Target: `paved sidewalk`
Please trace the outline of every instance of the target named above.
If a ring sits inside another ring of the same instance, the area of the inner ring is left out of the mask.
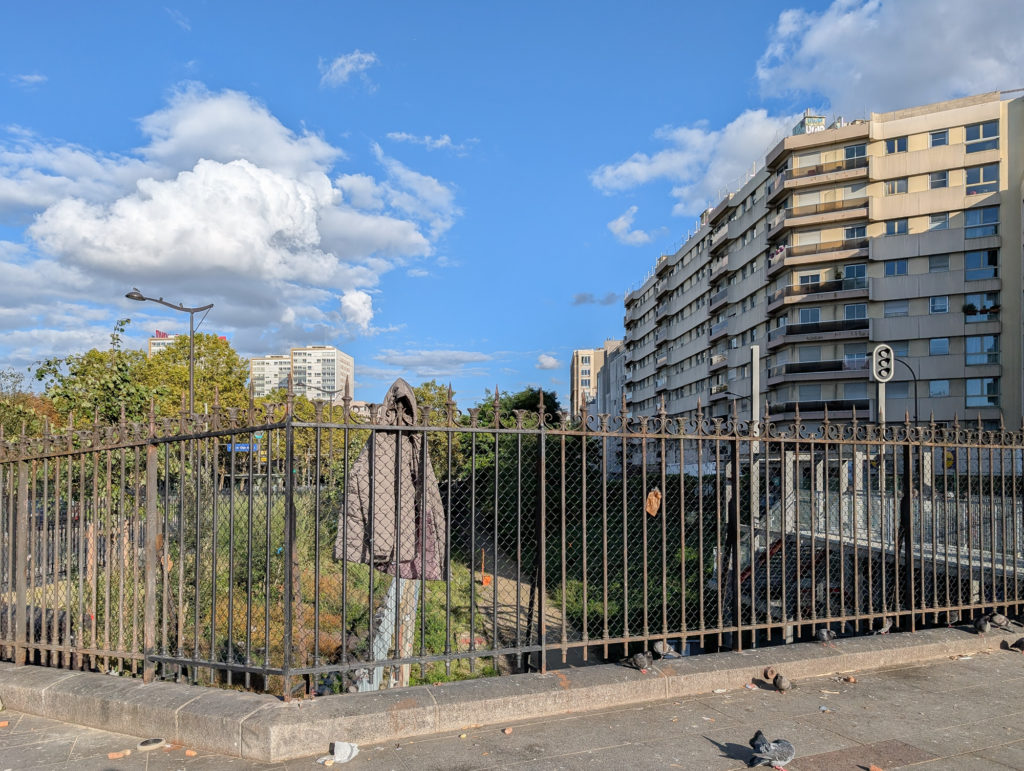
[[[699,697],[653,702],[640,706],[479,728],[366,747],[344,768],[381,770],[517,768],[526,769],[682,769],[718,771],[745,768],[749,754],[748,741],[756,729],[793,741],[799,755],[789,768],[795,771],[851,771],[875,765],[887,771],[909,767],[931,769],[1024,769],[1024,655],[995,651],[956,659],[941,659],[924,665],[856,673],[854,684],[827,676],[796,681],[794,690],[783,696],[764,686]],[[6,711],[0,717],[11,725],[0,729],[0,770],[29,768],[78,769],[196,769],[203,768],[316,769],[315,756],[275,765],[201,753],[187,758],[184,749],[138,753],[119,760],[107,760],[106,753],[136,746],[138,739]]]

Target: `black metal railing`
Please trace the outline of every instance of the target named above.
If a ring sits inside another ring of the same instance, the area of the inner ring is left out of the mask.
[[[857,157],[809,166],[786,169],[780,172],[780,176],[785,180],[801,178],[823,174],[864,168],[868,168],[868,160],[866,156]]]
[[[866,631],[886,617],[910,631],[951,610],[967,614],[996,606],[1017,613],[1023,601],[1024,433],[949,425],[867,425],[867,399],[769,405],[769,417],[758,424],[696,417],[604,415],[579,422],[539,409],[502,414],[498,403],[461,411],[444,399],[417,413],[373,409],[373,422],[356,420],[349,407],[298,402],[136,424],[71,428],[62,434],[0,442],[0,657],[25,662],[247,688],[281,694],[343,692],[620,658],[659,639],[679,647],[736,649],[810,637],[823,624]],[[850,421],[802,424],[800,414],[857,409]]]
[[[864,290],[868,288],[868,281],[866,277],[851,277],[819,282],[807,283],[787,286],[780,289],[773,294],[770,302],[776,302],[785,297],[802,296],[841,291]]]
[[[771,330],[767,338],[771,341],[780,337],[807,334],[869,330],[870,326],[870,319],[865,318],[861,319],[852,319],[788,324]]]

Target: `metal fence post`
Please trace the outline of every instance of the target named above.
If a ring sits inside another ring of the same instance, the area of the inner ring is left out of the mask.
[[[911,475],[912,469],[909,437],[902,447],[903,488],[901,492],[900,509],[900,535],[903,540],[904,584],[904,606],[909,612],[910,616],[909,620],[911,631],[915,630],[915,607],[914,562],[912,526],[912,482]]]
[[[16,600],[15,615],[16,630],[13,637],[15,642],[14,659],[16,664],[27,664],[27,587],[30,556],[28,551],[29,507],[28,485],[29,467],[25,461],[19,461],[17,465],[18,473],[18,492],[16,514],[15,543],[15,555],[12,566],[15,579],[15,596]]]
[[[285,499],[284,546],[284,555],[285,559],[283,608],[284,612],[283,649],[283,664],[282,668],[284,701],[288,701],[292,699],[291,672],[293,665],[293,632],[292,625],[293,609],[292,594],[298,583],[294,574],[296,568],[294,488],[294,435],[291,390],[289,387],[289,407],[285,425],[285,464],[284,495]]]
[[[158,497],[157,480],[158,461],[157,456],[157,446],[151,442],[146,448],[146,498],[144,578],[145,582],[144,615],[144,648],[143,681],[148,683],[153,681],[155,674],[155,663],[152,658],[156,651],[157,605],[156,599],[157,589],[158,551],[157,544],[160,519],[157,504]],[[150,431],[152,438],[153,426],[151,413]]]

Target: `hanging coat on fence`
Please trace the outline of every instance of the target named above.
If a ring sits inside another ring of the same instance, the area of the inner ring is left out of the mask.
[[[396,575],[401,578],[443,580],[445,515],[437,482],[431,463],[424,450],[425,432],[407,431],[400,433],[382,426],[415,426],[418,422],[418,407],[413,389],[401,378],[391,386],[375,418],[370,438],[353,465],[346,483],[346,504],[340,515],[334,553],[336,558],[373,565],[383,572]]]

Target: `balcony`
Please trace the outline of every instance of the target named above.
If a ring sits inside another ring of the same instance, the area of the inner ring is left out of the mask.
[[[870,330],[870,319],[854,319],[788,324],[771,330],[768,335],[768,349],[774,348],[784,343],[792,342],[799,337],[801,341],[832,339],[867,338]]]
[[[723,320],[711,326],[709,333],[709,341],[713,341],[724,336],[727,332],[728,324],[728,320]]]
[[[728,272],[728,261],[726,258],[722,258],[710,266],[709,281],[713,282],[724,275]]]
[[[709,310],[713,311],[727,300],[728,296],[728,288],[723,288],[711,296],[709,304]]]
[[[776,385],[784,379],[801,380],[813,379],[818,380],[832,380],[856,378],[862,378],[868,370],[869,361],[867,357],[854,357],[835,360],[814,361],[802,362],[790,362],[773,367],[768,370],[766,385]],[[813,375],[813,378],[799,377],[802,375]]]
[[[717,353],[711,355],[709,358],[709,371],[713,371],[725,366],[729,356],[725,353]]]
[[[710,391],[711,395],[724,394],[728,389],[728,383],[720,383],[711,386]]]
[[[807,299],[818,301],[838,299],[853,299],[860,296],[867,296],[868,282],[866,277],[854,277],[828,281],[786,286],[776,292],[769,300],[767,307],[769,313],[778,310],[786,305],[788,299],[797,302]],[[822,295],[835,295],[828,298]]]
[[[869,245],[869,238],[853,238],[812,244],[790,245],[781,245],[769,257],[766,276],[770,277],[778,272],[785,266],[801,264],[808,264],[835,259],[847,259],[853,257],[867,256],[866,251]],[[826,254],[830,257],[820,257]]]
[[[793,227],[803,225],[823,224],[832,222],[857,219],[867,216],[868,200],[867,196],[843,200],[792,207],[783,211],[770,225],[769,230],[772,239],[778,239],[784,232]]]
[[[778,198],[787,190],[807,182],[816,183],[829,180],[819,180],[815,178],[825,175],[843,174],[836,179],[852,178],[867,175],[868,163],[868,157],[858,157],[803,167],[781,169],[773,180],[773,190],[769,197],[769,202]]]
[[[772,417],[778,417],[795,414],[798,408],[802,417],[823,417],[826,409],[831,417],[843,417],[852,416],[854,411],[867,418],[870,408],[870,399],[851,399],[842,400],[792,401],[788,402],[768,403],[768,415]]]

